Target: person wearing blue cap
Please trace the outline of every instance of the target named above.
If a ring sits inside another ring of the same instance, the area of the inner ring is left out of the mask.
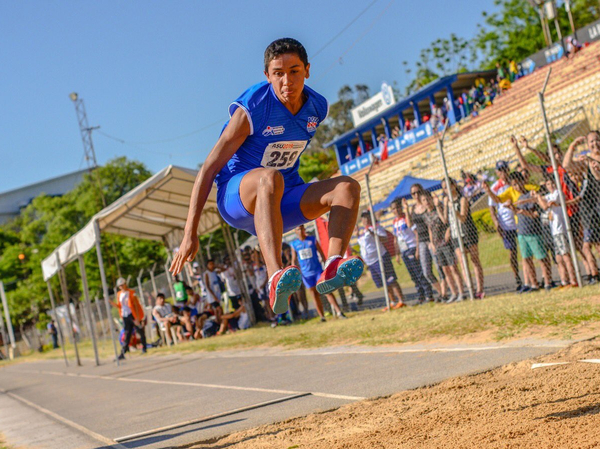
[[[519,272],[518,255],[517,226],[514,212],[504,204],[495,202],[490,196],[488,203],[490,214],[496,230],[501,237],[505,248],[510,253],[510,265],[515,277],[516,288],[517,292],[521,292],[523,285]],[[498,196],[505,192],[510,186],[509,175],[510,171],[508,162],[499,159],[496,164],[496,174],[498,179],[491,187],[492,192]]]

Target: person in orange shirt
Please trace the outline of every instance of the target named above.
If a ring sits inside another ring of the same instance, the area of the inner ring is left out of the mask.
[[[125,333],[125,340],[123,344],[121,353],[118,358],[121,360],[125,359],[125,353],[129,351],[129,345],[132,335],[136,331],[140,334],[142,346],[142,352],[146,354],[146,341],[144,327],[145,318],[143,309],[138,298],[133,290],[128,288],[127,281],[123,278],[117,279],[117,288],[119,289],[116,296],[118,301],[115,303],[111,301],[111,304],[118,309],[123,322]]]

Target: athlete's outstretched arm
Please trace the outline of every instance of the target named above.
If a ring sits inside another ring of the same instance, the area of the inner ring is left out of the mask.
[[[192,192],[189,211],[184,232],[184,236],[178,252],[174,258],[170,270],[175,275],[180,273],[186,261],[192,261],[199,248],[197,231],[202,211],[217,174],[231,158],[250,134],[250,124],[244,111],[239,107],[234,113],[229,123],[208,156],[197,176]]]

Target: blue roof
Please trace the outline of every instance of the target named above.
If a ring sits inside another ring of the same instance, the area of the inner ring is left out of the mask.
[[[430,191],[440,190],[442,181],[417,178],[410,176],[405,176],[396,187],[388,196],[385,200],[379,203],[374,206],[374,212],[389,207],[396,198],[411,198],[410,192],[411,186],[417,183],[422,185],[425,190]]]
[[[385,117],[390,117],[413,106],[410,103],[416,103],[428,98],[432,95],[452,84],[458,79],[458,75],[454,74],[433,81],[415,93],[399,101],[389,108],[383,111],[368,121],[349,131],[329,142],[324,145],[325,148],[335,144],[343,144],[348,142],[355,138],[357,133],[362,133],[370,130],[376,126],[381,124],[381,119]]]

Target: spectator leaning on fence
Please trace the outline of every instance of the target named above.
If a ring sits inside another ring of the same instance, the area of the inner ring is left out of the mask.
[[[123,321],[123,325],[125,333],[125,339],[119,359],[125,359],[125,353],[129,351],[129,345],[133,333],[137,331],[140,334],[142,346],[142,352],[146,354],[146,340],[144,328],[144,312],[139,300],[132,289],[128,289],[127,282],[124,278],[119,278],[116,284],[119,290],[117,293],[117,303],[111,302],[111,304],[119,309],[120,315]]]
[[[417,252],[417,238],[413,228],[408,226],[406,218],[406,210],[408,210],[408,205],[406,199],[401,199],[397,198],[392,203],[391,207],[395,215],[393,226],[397,251],[397,261],[400,265],[402,259],[416,288],[421,303],[427,300],[433,301],[433,292],[432,287],[425,277],[416,254]]]
[[[458,239],[459,233],[462,238],[465,251],[466,251],[465,258],[469,256],[474,269],[477,289],[475,297],[481,299],[485,297],[484,286],[484,277],[483,270],[480,259],[478,246],[479,240],[478,231],[471,214],[469,200],[462,195],[458,186],[454,180],[450,179],[450,191],[452,198],[446,197],[444,203],[444,211],[450,227],[452,239],[454,246],[457,260],[462,260],[462,255]],[[450,207],[454,207],[456,221],[452,220],[450,212]],[[462,273],[466,283],[468,274],[466,266]],[[448,191],[446,186],[446,182],[443,180],[442,185],[444,192]]]
[[[416,256],[420,263],[423,274],[427,280],[437,291],[442,298],[446,296],[445,286],[443,280],[443,273],[439,270],[443,282],[439,283],[433,272],[433,255],[429,248],[429,234],[428,227],[425,221],[425,215],[427,211],[425,199],[423,195],[425,191],[421,184],[416,183],[411,186],[410,193],[415,202],[411,209],[405,209],[405,213],[408,226],[415,231],[417,238],[417,249]]]
[[[596,246],[596,250],[600,250],[600,163],[600,132],[592,131],[585,137],[579,137],[572,142],[563,159],[563,167],[574,177],[579,177],[583,179],[581,190],[578,195],[581,221],[583,232],[583,247],[582,251],[589,265],[589,283],[594,284],[599,281],[596,260],[592,252],[592,246]],[[576,159],[574,155],[578,146],[587,143],[589,153]]]
[[[521,291],[523,284],[519,273],[518,258],[517,227],[514,213],[512,209],[501,203],[497,203],[490,197],[488,200],[489,211],[495,228],[503,241],[503,245],[510,255],[510,265],[514,275],[517,291]],[[510,188],[509,173],[509,167],[507,161],[498,161],[496,164],[497,181],[491,186],[491,191],[496,195],[500,195]]]
[[[377,241],[375,237],[375,231],[380,238],[387,238],[387,234],[384,228],[377,224],[374,228],[369,211],[364,211],[361,215],[361,223],[363,227],[363,232],[358,238],[361,256],[363,260],[368,267],[374,282],[377,288],[382,288],[384,278],[386,283],[389,287],[390,305],[393,308],[399,308],[405,306],[403,299],[403,293],[397,281],[397,276],[395,272],[390,254],[386,250],[383,244],[379,241],[379,250],[382,256],[384,269],[384,273],[381,272],[377,251]]]

